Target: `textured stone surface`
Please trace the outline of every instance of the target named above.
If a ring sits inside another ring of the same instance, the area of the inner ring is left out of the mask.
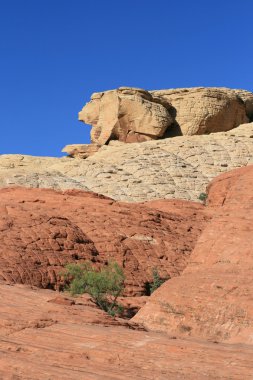
[[[201,87],[197,88],[191,88],[175,89],[155,91],[151,91],[152,95],[159,99],[161,98],[171,103],[175,110],[175,118],[176,124],[174,129],[168,130],[168,135],[174,135],[181,134],[185,135],[206,134],[214,132],[227,131],[238,126],[243,123],[247,123],[252,113],[249,111],[247,116],[248,109],[253,105],[253,94],[246,91],[234,90],[226,88],[208,88]],[[246,99],[248,103],[246,108]]]
[[[148,91],[132,88],[122,87],[116,90],[97,93],[93,94],[89,103],[88,102],[79,114],[79,120],[92,125],[91,136],[92,143],[96,143],[101,145],[105,144],[110,140],[118,140],[126,142],[139,142],[157,138],[162,136],[166,130],[172,123],[173,119],[169,112],[170,104],[163,101],[156,101]]]
[[[115,142],[111,145],[102,147],[97,153],[85,160],[78,159],[37,157],[18,155],[0,155],[0,187],[13,186],[17,185],[29,187],[39,187],[61,189],[68,189],[73,188],[93,191],[122,201],[143,201],[152,199],[169,198],[197,200],[200,193],[205,191],[206,185],[217,175],[238,167],[244,166],[253,161],[253,123],[242,125],[230,131],[200,136],[184,136],[142,143],[126,144]]]
[[[91,136],[91,142],[102,145],[107,143],[111,140],[119,140],[125,142],[140,142],[160,138],[182,135],[198,135],[231,130],[239,125],[253,120],[253,93],[243,90],[234,90],[226,88],[206,88],[202,87],[173,89],[153,91],[147,91],[140,89],[122,87],[118,89],[92,94],[90,102],[86,104],[79,114],[79,120],[92,125]]]
[[[177,276],[184,269],[197,239],[206,223],[209,219],[203,211],[204,207],[198,203],[187,204],[187,213],[183,213],[184,201],[178,207],[174,201],[169,211],[164,211],[156,205],[152,208],[142,204],[121,203],[89,193],[74,191],[63,193],[50,190],[14,188],[0,190],[0,279],[10,282],[30,284],[46,288],[59,288],[61,284],[61,278],[58,274],[66,263],[91,260],[98,266],[103,265],[109,260],[115,260],[123,267],[126,277],[126,289],[125,294],[145,294],[145,283],[152,281],[152,269],[157,267],[162,277]],[[172,212],[174,203],[176,212]],[[179,207],[183,210],[178,212]]]
[[[243,90],[234,90],[235,94],[239,96],[243,101],[245,104],[247,117],[248,117],[250,121],[253,121],[253,93]]]
[[[62,150],[62,152],[67,153],[70,158],[78,158],[85,159],[88,157],[93,155],[94,154],[99,150],[101,146],[97,144],[74,144],[70,145],[66,145]]]
[[[253,299],[252,295],[253,283],[253,257],[252,253],[253,243],[253,165],[224,174],[214,180],[209,187],[208,208],[214,216],[201,235],[190,258],[190,262],[179,278],[174,278],[168,281],[152,295],[149,302],[140,310],[133,320],[152,330],[165,331],[172,334],[237,343],[243,342],[253,345]]]
[[[114,320],[96,308],[92,307],[89,301],[84,298],[77,298],[74,304],[64,302],[55,302],[56,294],[48,290],[30,289],[24,286],[9,286],[0,284],[0,299],[1,303],[0,314],[0,379],[39,380],[51,379],[74,380],[121,380],[125,379],[158,380],[178,379],[197,380],[207,379],[212,380],[222,379],[227,380],[251,380],[253,367],[252,361],[253,351],[252,346],[219,344],[189,339],[184,340],[158,333],[136,330],[137,326],[133,326],[130,330],[128,323],[121,320]]]

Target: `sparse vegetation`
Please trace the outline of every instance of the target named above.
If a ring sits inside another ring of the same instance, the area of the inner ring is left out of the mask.
[[[169,279],[169,277],[163,278],[160,275],[157,268],[153,268],[152,273],[153,278],[152,282],[150,282],[146,283],[146,291],[147,295],[150,295],[157,289],[167,280]]]
[[[88,293],[96,304],[102,309],[112,316],[123,312],[123,307],[117,303],[117,299],[121,295],[124,288],[124,274],[122,268],[115,262],[110,263],[99,271],[93,267],[89,261],[81,264],[68,264],[64,273],[64,276],[67,283],[67,288],[73,296],[74,295]]]
[[[203,204],[205,204],[207,200],[208,195],[206,194],[208,193],[200,193],[199,197],[197,198],[201,201],[202,201]]]

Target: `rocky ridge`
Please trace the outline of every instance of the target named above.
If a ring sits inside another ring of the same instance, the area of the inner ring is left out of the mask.
[[[96,192],[117,200],[134,202],[164,198],[183,199],[197,201],[200,193],[205,191],[207,184],[216,176],[232,169],[248,165],[253,162],[253,123],[246,123],[230,131],[197,136],[181,136],[160,140],[129,144],[113,142],[107,146],[103,146],[97,153],[85,160],[65,158],[36,157],[20,155],[0,155],[0,187],[21,186],[37,188],[50,188],[63,190],[72,188]]]
[[[202,87],[174,89],[154,91],[147,91],[142,89],[127,87],[121,87],[117,89],[93,94],[90,102],[85,105],[79,115],[79,120],[92,125],[91,134],[91,142],[100,146],[107,144],[112,140],[117,140],[128,143],[139,142],[180,135],[197,135],[230,130],[242,124],[253,120],[253,93],[243,90],[236,90],[225,88],[206,88]],[[70,154],[75,155],[74,149]]]

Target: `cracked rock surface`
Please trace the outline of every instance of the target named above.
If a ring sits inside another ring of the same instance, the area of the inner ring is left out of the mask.
[[[105,264],[110,260],[118,262],[123,268],[126,276],[125,287],[125,294],[130,295],[146,294],[146,283],[152,281],[152,268],[158,268],[161,276],[166,277],[178,276],[187,264],[191,252],[199,235],[210,218],[205,214],[203,205],[196,203],[189,203],[182,201],[166,201],[166,205],[153,203],[137,204],[121,203],[95,194],[78,191],[57,192],[53,190],[39,189],[11,188],[0,190],[0,278],[10,283],[23,283],[45,288],[58,289],[62,287],[62,278],[60,274],[67,263],[76,262],[91,261],[98,267]]]
[[[198,136],[182,136],[160,140],[129,144],[117,143],[102,147],[98,152],[84,160],[80,159],[44,157],[36,157],[20,155],[0,155],[0,187],[21,186],[36,188],[50,188],[62,190],[74,188],[96,192],[117,200],[133,202],[164,198],[173,199],[198,200],[199,194],[205,191],[207,185],[215,176],[233,169],[248,165],[253,162],[253,123],[246,123],[230,131]]]
[[[199,135],[230,130],[242,124],[253,120],[253,93],[243,90],[235,90],[227,88],[206,88],[202,87],[173,89],[153,91],[147,91],[142,89],[127,87],[121,87],[117,89],[93,94],[90,100],[79,113],[79,120],[91,125],[91,143],[103,145],[112,140],[117,140],[128,143],[139,142],[180,135]]]

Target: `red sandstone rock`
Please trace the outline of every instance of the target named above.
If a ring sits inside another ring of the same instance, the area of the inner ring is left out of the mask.
[[[117,202],[102,196],[77,190],[62,192],[50,190],[15,188],[0,189],[0,279],[13,283],[21,283],[55,289],[61,287],[61,279],[59,275],[66,263],[91,260],[97,265],[103,265],[109,260],[116,260],[124,269],[126,276],[126,294],[133,295],[145,293],[145,283],[152,280],[152,269],[157,267],[162,276],[178,276],[188,263],[189,256],[208,218],[202,213],[203,206],[193,203],[182,212],[177,210],[187,203],[180,201],[179,208],[176,201],[170,202],[166,212],[166,201],[162,202],[164,210],[154,202],[150,204],[134,204]]]
[[[148,329],[163,331],[181,336],[209,339],[217,341],[253,343],[253,191],[253,165],[249,167],[235,170],[218,177],[209,186],[208,208],[213,212],[214,216],[201,235],[190,258],[189,264],[180,277],[174,278],[168,281],[151,296],[150,300],[133,319],[136,323],[143,323]]]
[[[0,379],[37,380],[53,379],[68,380],[123,380],[127,379],[164,380],[173,379],[201,380],[205,379],[212,380],[222,379],[231,380],[251,380],[253,368],[252,358],[253,354],[253,346],[220,344],[195,340],[190,338],[185,340],[159,333],[138,330],[138,326],[132,326],[121,320],[113,319],[97,308],[89,306],[86,301],[82,305],[82,298],[76,299],[76,304],[72,306],[47,302],[55,298],[56,294],[52,290],[36,289],[31,289],[23,285],[17,285],[11,286],[0,284]]]
[[[49,300],[48,302],[49,302],[57,304],[71,306],[75,304],[75,301],[72,299],[70,299],[66,297],[60,296],[58,296],[54,298]]]

